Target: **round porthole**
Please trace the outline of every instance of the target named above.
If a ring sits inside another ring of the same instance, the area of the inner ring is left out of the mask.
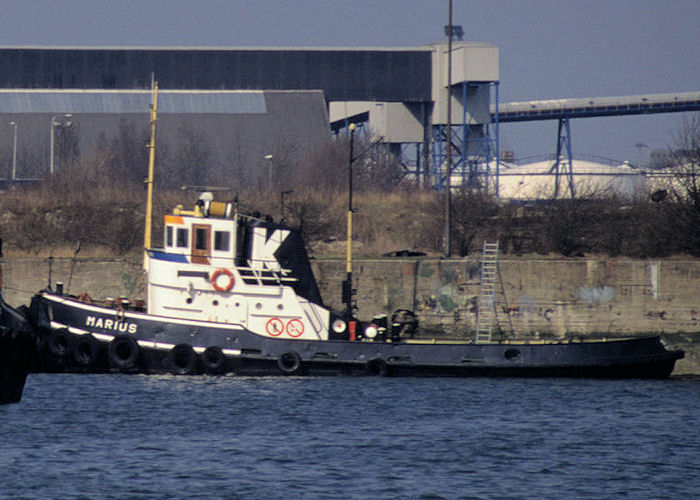
[[[512,348],[506,350],[503,355],[505,359],[510,360],[514,360],[519,358],[520,356],[520,351],[517,349],[512,349]]]
[[[277,309],[281,311],[281,309],[282,311],[284,307],[283,304],[278,304],[277,307]]]

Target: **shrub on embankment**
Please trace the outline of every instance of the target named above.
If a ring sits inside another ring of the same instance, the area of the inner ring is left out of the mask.
[[[700,153],[700,119],[694,119],[682,130],[678,157],[668,160],[677,173],[666,188],[621,199],[609,193],[577,193],[576,199],[547,200],[529,204],[510,204],[479,191],[461,190],[452,196],[451,256],[462,256],[481,249],[483,240],[500,240],[502,253],[537,253],[569,256],[600,255],[652,258],[680,254],[700,256]],[[137,173],[143,171],[144,156],[121,154],[114,147],[86,159],[75,159],[49,180],[25,187],[13,186],[0,193],[0,235],[9,251],[36,254],[71,254],[79,241],[85,253],[120,255],[139,252],[143,245],[146,190]],[[178,204],[188,207],[196,202],[198,192],[178,189],[179,182],[199,181],[230,188],[215,195],[219,201],[237,201],[243,210],[258,211],[300,228],[314,256],[345,255],[349,143],[341,137],[296,162],[277,154],[264,172],[233,165],[217,177],[195,169],[176,169],[165,162],[157,173],[154,197],[153,244],[162,243],[162,216]],[[444,251],[444,193],[418,187],[406,174],[406,169],[383,148],[356,140],[353,168],[353,240],[357,257],[370,257],[403,250],[439,255]],[[202,160],[195,154],[190,161],[180,163],[187,165]],[[190,177],[183,180],[181,173],[189,173]]]
[[[700,255],[700,212],[695,213],[676,202],[655,203],[642,198],[624,203],[612,198],[592,198],[552,202],[528,207],[503,204],[485,194],[465,192],[453,196],[452,255],[459,256],[480,250],[483,240],[500,240],[503,253],[559,254],[564,256],[605,255],[641,258],[662,257],[678,254]],[[5,190],[0,198],[0,234],[7,250],[28,254],[70,253],[77,243],[95,253],[123,255],[141,250],[143,242],[146,191],[141,184],[81,183],[79,179],[59,178],[34,187]],[[442,253],[444,199],[441,193],[402,186],[386,193],[367,190],[356,193],[354,198],[353,239],[357,256],[379,256],[388,251],[407,250],[436,255]],[[216,194],[218,200],[232,201],[237,197],[240,208],[282,218],[302,230],[312,253],[320,256],[343,255],[346,236],[347,196],[342,190],[299,188],[285,196],[282,209],[279,193],[258,189],[246,189]],[[162,216],[177,204],[193,205],[197,198],[196,191],[156,190],[154,198],[154,245],[162,241]]]

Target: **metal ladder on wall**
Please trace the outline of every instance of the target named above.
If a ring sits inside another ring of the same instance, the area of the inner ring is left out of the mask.
[[[481,263],[481,272],[480,291],[478,299],[476,338],[476,343],[485,342],[490,342],[492,339],[492,331],[496,313],[495,292],[498,269],[498,255],[499,243],[484,241]]]

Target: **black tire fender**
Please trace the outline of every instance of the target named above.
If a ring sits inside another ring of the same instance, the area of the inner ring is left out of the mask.
[[[209,374],[216,374],[221,373],[226,359],[226,357],[221,348],[217,346],[208,346],[201,355],[200,360],[204,371]]]
[[[195,373],[197,365],[197,355],[192,347],[188,344],[178,344],[169,351],[166,358],[167,367],[170,372],[177,375],[189,375]]]
[[[47,348],[50,354],[59,358],[65,357],[68,353],[70,348],[70,334],[67,329],[58,329],[50,332],[47,341]]]
[[[205,372],[211,375],[215,375],[222,372],[226,360],[226,356],[219,346],[212,345],[206,348],[200,357],[200,361]]]
[[[74,360],[81,366],[89,366],[93,364],[97,357],[98,348],[95,338],[90,334],[85,334],[76,336],[71,347],[71,353]]]
[[[108,349],[108,355],[110,363],[123,371],[131,369],[135,365],[138,358],[140,349],[137,342],[131,335],[116,335],[110,343]]]
[[[386,361],[380,357],[376,357],[367,361],[365,365],[365,371],[367,375],[372,376],[379,376],[383,377],[388,375],[388,369]]]
[[[294,375],[300,373],[302,365],[301,358],[297,352],[293,351],[285,351],[278,356],[277,361],[277,365],[281,372],[287,375]]]

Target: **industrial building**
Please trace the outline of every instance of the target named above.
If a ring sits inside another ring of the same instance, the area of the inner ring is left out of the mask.
[[[446,43],[416,48],[315,49],[106,48],[16,47],[0,48],[0,116],[9,126],[0,128],[0,169],[3,165],[7,177],[28,175],[37,176],[48,175],[52,164],[57,169],[61,133],[73,134],[82,156],[117,136],[120,126],[147,127],[147,91],[155,77],[167,103],[167,92],[183,91],[169,111],[163,111],[161,144],[171,151],[177,148],[178,132],[188,128],[190,137],[205,137],[220,157],[211,161],[222,165],[233,160],[265,168],[264,157],[274,155],[272,149],[301,152],[329,136],[329,128],[336,129],[367,116],[367,128],[381,136],[389,149],[398,153],[409,144],[415,147],[415,164],[408,166],[433,184],[444,182],[445,120],[448,99],[446,87]],[[468,123],[463,133],[454,133],[452,137],[466,144],[465,154],[486,158],[491,88],[498,80],[498,49],[491,45],[455,41],[453,45],[453,86],[450,99],[454,124]],[[14,171],[10,158],[17,154]],[[319,99],[326,111],[319,111]],[[323,132],[318,122],[325,120]],[[249,92],[259,92],[257,99]]]
[[[501,198],[505,200],[520,201],[568,197],[571,191],[578,197],[601,197],[614,196],[627,200],[650,189],[651,184],[645,171],[625,163],[615,163],[598,159],[572,159],[572,185],[569,185],[569,177],[557,176],[552,169],[554,158],[547,158],[541,160],[518,165],[501,162],[499,172],[499,193]]]
[[[157,146],[160,164],[169,166],[172,174],[182,176],[181,183],[195,183],[213,179],[220,180],[226,176],[266,174],[270,161],[289,161],[308,152],[323,142],[328,134],[328,119],[325,100],[322,91],[161,90],[158,94],[158,125]],[[44,178],[60,170],[68,161],[80,158],[100,163],[124,148],[137,149],[132,154],[145,157],[149,133],[149,108],[153,93],[148,90],[120,90],[86,89],[68,90],[40,89],[24,90],[0,90],[0,114],[7,126],[2,128],[0,158],[8,179]],[[13,147],[15,130],[17,135],[17,146]],[[199,178],[189,178],[184,174],[191,174]],[[175,165],[184,162],[189,165]]]
[[[548,169],[558,187],[554,196],[571,196],[575,166],[570,144],[570,119],[628,114],[690,111],[700,109],[700,93],[499,103],[499,50],[493,45],[453,39],[446,43],[407,48],[142,48],[0,47],[0,178],[46,177],[69,157],[98,154],[129,130],[138,138],[147,127],[149,90],[153,79],[158,81],[162,98],[159,129],[159,153],[170,160],[198,158],[197,151],[207,150],[206,162],[192,168],[234,176],[263,177],[271,162],[295,160],[355,122],[402,160],[406,170],[423,184],[441,189],[449,185],[488,190],[500,196],[500,170],[510,168],[499,161],[498,124],[546,119],[559,121],[555,159]]]

